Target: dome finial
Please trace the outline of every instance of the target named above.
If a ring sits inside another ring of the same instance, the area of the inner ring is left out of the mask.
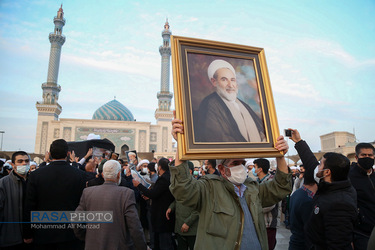
[[[166,23],[165,21],[164,29],[168,30],[170,26],[169,27],[168,18],[166,18]]]

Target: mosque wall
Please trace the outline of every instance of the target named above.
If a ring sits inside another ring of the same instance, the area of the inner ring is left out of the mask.
[[[36,141],[39,141],[38,148],[34,149],[36,153],[44,153],[49,150],[49,146],[52,142],[54,140],[61,138],[67,141],[79,141],[86,140],[88,135],[91,133],[98,135],[103,139],[106,138],[115,144],[117,153],[121,154],[121,148],[125,146],[129,148],[129,150],[136,150],[139,152],[152,152],[152,150],[157,151],[162,149],[161,144],[162,127],[158,125],[153,125],[149,122],[111,121],[99,120],[67,119],[61,119],[58,121],[42,121],[41,124],[40,133],[37,133],[37,137]],[[163,131],[167,131],[165,127]],[[165,135],[168,132],[164,132]]]

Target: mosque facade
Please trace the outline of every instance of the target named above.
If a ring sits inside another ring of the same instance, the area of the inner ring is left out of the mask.
[[[51,45],[47,79],[47,82],[42,84],[43,96],[43,100],[35,104],[38,111],[37,127],[35,145],[35,153],[42,154],[49,150],[49,146],[54,140],[62,138],[68,141],[81,141],[86,140],[89,134],[100,135],[101,139],[108,138],[116,147],[115,152],[120,154],[121,157],[125,158],[125,151],[132,150],[136,150],[140,153],[145,153],[154,152],[154,157],[162,157],[173,158],[175,154],[171,132],[172,128],[171,123],[174,115],[170,109],[173,95],[169,90],[170,60],[171,53],[170,42],[171,31],[167,20],[164,26],[162,33],[163,42],[159,49],[161,57],[161,84],[160,92],[157,93],[158,102],[158,106],[155,112],[156,125],[149,122],[144,122],[136,121],[131,111],[115,99],[106,103],[96,110],[91,119],[64,119],[59,117],[62,111],[62,107],[58,104],[58,99],[61,87],[58,83],[58,78],[61,50],[66,38],[62,33],[65,22],[64,13],[61,6],[53,20],[55,25],[54,32],[49,34],[49,38]]]

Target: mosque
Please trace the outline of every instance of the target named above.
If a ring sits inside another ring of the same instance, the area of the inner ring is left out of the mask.
[[[165,24],[162,33],[163,42],[159,49],[161,57],[161,84],[160,92],[157,92],[158,106],[155,112],[156,126],[148,122],[142,122],[136,121],[131,111],[121,103],[115,99],[106,103],[96,110],[91,120],[87,119],[59,119],[62,109],[58,102],[58,98],[62,87],[58,84],[58,78],[61,50],[66,38],[62,33],[65,22],[64,13],[61,6],[53,20],[55,26],[54,32],[49,34],[49,39],[51,44],[47,80],[48,81],[42,84],[43,96],[43,100],[36,103],[38,114],[35,144],[35,154],[43,154],[49,150],[49,146],[54,140],[62,138],[68,141],[81,141],[86,140],[89,134],[100,135],[101,139],[108,138],[116,147],[115,152],[120,154],[121,157],[125,158],[125,151],[131,150],[135,150],[140,153],[154,152],[154,157],[162,157],[173,158],[175,154],[171,132],[172,128],[171,123],[174,115],[170,109],[173,95],[169,90],[170,62],[171,51],[170,44],[170,37],[171,33],[168,21]]]

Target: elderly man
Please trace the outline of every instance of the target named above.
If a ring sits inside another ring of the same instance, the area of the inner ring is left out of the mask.
[[[262,142],[265,138],[263,123],[260,117],[245,103],[237,98],[238,88],[235,70],[231,64],[223,60],[215,60],[208,66],[208,77],[216,91],[204,98],[200,105],[197,115],[197,122],[195,126],[196,141],[201,142]]]
[[[121,180],[121,166],[117,160],[108,160],[103,167],[103,176],[105,180],[103,185],[86,188],[83,192],[79,205],[75,212],[84,211],[113,211],[113,223],[101,223],[99,228],[92,228],[82,229],[78,227],[74,229],[76,236],[80,239],[85,241],[85,249],[147,249],[147,247],[142,228],[137,213],[134,192],[130,189],[118,185]]]
[[[13,152],[11,164],[13,169],[10,174],[1,179],[0,180],[0,249],[23,249],[25,246],[23,240],[22,227],[17,223],[10,223],[13,222],[19,222],[23,221],[22,213],[25,194],[26,192],[26,180],[30,165],[30,159],[28,154],[23,151],[18,151],[14,153]],[[31,241],[28,241],[29,244]]]
[[[134,168],[135,170],[135,168],[138,164],[137,156],[136,152],[130,151],[128,154],[128,158],[130,167],[133,169]]]
[[[277,171],[273,180],[259,184],[259,183],[247,177],[245,166],[245,159],[230,159],[220,160],[218,166],[221,176],[213,175],[207,175],[202,177],[198,180],[194,180],[189,173],[187,162],[180,161],[178,153],[176,154],[175,165],[170,167],[171,177],[171,184],[170,189],[177,202],[181,202],[182,205],[193,208],[199,212],[199,221],[195,249],[268,249],[267,234],[266,228],[262,211],[262,207],[270,206],[278,202],[291,192],[291,185],[290,174],[288,174],[288,168],[284,157],[277,158]],[[172,122],[173,126],[172,135],[177,140],[177,133],[183,133],[183,126],[181,120],[174,119]],[[285,153],[289,147],[281,135],[277,141],[275,147],[276,149]]]

